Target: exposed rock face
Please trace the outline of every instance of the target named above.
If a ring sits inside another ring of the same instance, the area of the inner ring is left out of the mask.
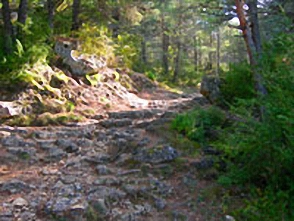
[[[212,103],[216,103],[220,98],[220,80],[219,78],[215,76],[205,75],[202,80],[201,84],[200,93],[205,97]]]

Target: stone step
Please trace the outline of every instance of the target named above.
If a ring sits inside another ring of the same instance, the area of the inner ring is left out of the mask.
[[[102,121],[99,123],[100,125],[106,128],[119,127],[123,127],[132,125],[133,123],[132,119],[128,119],[129,118],[125,119],[119,119],[115,120],[111,119]]]
[[[162,110],[137,110],[135,111],[131,111],[113,112],[109,112],[108,115],[110,119],[122,119],[126,118],[131,119],[146,119],[151,118],[157,116],[159,116],[165,112]]]
[[[142,129],[147,128],[151,125],[153,125],[153,124],[157,126],[161,125],[169,121],[172,118],[158,117],[154,117],[152,118],[140,120],[135,120],[127,118],[125,119],[112,119],[101,121],[99,124],[104,127],[108,129],[109,128],[129,127],[142,128]]]
[[[31,136],[36,139],[39,140],[49,140],[61,138],[87,138],[91,139],[91,134],[95,129],[95,125],[91,125],[91,127],[68,127],[66,126],[55,128],[55,130],[50,129],[46,130],[46,129],[35,131],[33,132]]]

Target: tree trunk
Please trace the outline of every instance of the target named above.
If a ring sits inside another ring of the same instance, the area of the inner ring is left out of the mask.
[[[177,44],[177,54],[175,58],[175,68],[172,81],[173,82],[175,83],[177,80],[180,70],[180,64],[181,48],[181,44],[180,39],[178,39]]]
[[[177,28],[176,35],[176,40],[177,52],[174,63],[175,63],[175,67],[172,82],[174,82],[174,84],[177,80],[180,72],[181,66],[181,56],[182,46],[183,46],[181,41],[182,35],[182,29],[183,17],[183,13],[179,13]],[[178,4],[178,10],[181,11],[183,6],[182,3],[182,1],[179,1]],[[184,43],[185,42],[185,38],[183,38]]]
[[[165,23],[164,15],[162,15],[162,33],[162,59],[163,71],[165,75],[167,75],[169,70],[168,50],[169,46],[169,35],[167,34],[168,30]]]
[[[142,36],[141,47],[141,57],[142,61],[144,64],[145,65],[146,65],[148,61],[147,61],[146,46],[146,41],[144,36]]]
[[[258,59],[260,59],[261,53],[262,51],[260,31],[259,26],[259,22],[257,10],[257,0],[250,0],[248,2],[250,17],[252,34],[252,38],[256,49],[256,54],[257,52]]]
[[[197,43],[197,36],[194,36],[193,40],[194,46],[193,50],[194,48],[194,69],[197,73],[198,69],[198,58]]]
[[[78,30],[79,28],[79,20],[80,4],[80,0],[75,0],[73,1],[72,10],[72,28],[70,29],[74,30]]]
[[[54,0],[47,0],[47,4],[48,16],[48,20],[49,26],[51,30],[52,32],[54,28],[54,13],[55,9]]]
[[[206,70],[212,70],[213,58],[213,56],[214,52],[210,51],[208,54],[208,59],[209,57],[208,62],[206,68]],[[209,44],[211,50],[213,47],[213,40],[212,31],[210,35],[210,39]]]
[[[199,68],[197,69],[202,68],[202,57],[201,44],[202,42],[200,37],[199,36],[198,43],[199,47],[198,54],[198,66]]]
[[[219,27],[216,34],[217,41],[216,56],[216,74],[217,78],[219,76],[220,68],[220,32]]]
[[[18,12],[18,23],[20,23],[20,25],[25,25],[26,20],[27,16],[28,4],[28,0],[21,0],[19,5]],[[23,36],[22,30],[22,26],[18,26],[17,31],[17,36],[19,40],[22,40]]]
[[[120,9],[119,7],[115,7],[112,11],[112,18],[114,22],[113,23],[113,37],[116,38],[118,37],[119,33],[119,29],[120,13]]]
[[[8,55],[12,53],[13,51],[13,27],[10,18],[10,13],[9,0],[2,0],[2,10],[4,25],[4,44],[3,49],[5,54]]]
[[[238,16],[240,23],[240,27],[242,31],[245,42],[250,63],[252,67],[255,84],[255,89],[259,97],[262,98],[267,94],[267,90],[263,84],[263,76],[259,73],[258,62],[261,55],[261,45],[257,13],[257,0],[249,0],[250,10],[250,14],[252,14],[252,18],[251,23],[252,31],[250,28],[247,21],[243,10],[244,2],[241,0],[235,0],[237,11]],[[261,120],[265,113],[265,109],[262,105],[260,108],[260,114]]]
[[[250,15],[251,25],[252,35],[252,39],[254,43],[256,51],[256,54],[258,61],[261,59],[262,53],[262,47],[260,33],[258,16],[257,9],[257,0],[251,0],[248,2]],[[267,90],[263,84],[263,79],[261,75],[259,73],[260,67],[258,66],[256,66],[257,70],[254,76],[255,80],[255,85],[257,92],[264,96],[267,94]]]
[[[240,23],[240,27],[242,31],[244,40],[246,45],[248,55],[250,63],[250,64],[255,66],[257,63],[257,62],[254,56],[255,48],[255,46],[252,38],[252,34],[250,29],[247,23],[245,15],[243,9],[244,4],[243,0],[235,0],[237,13]]]

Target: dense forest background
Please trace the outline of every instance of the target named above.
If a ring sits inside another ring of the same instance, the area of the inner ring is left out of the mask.
[[[290,0],[251,0],[245,1],[215,0],[211,1],[201,0],[166,0],[150,1],[122,0],[118,1],[108,0],[2,0],[0,4],[1,11],[0,20],[0,92],[12,91],[18,92],[28,88],[39,88],[40,93],[55,92],[54,88],[40,69],[45,65],[60,66],[59,58],[54,52],[54,45],[61,39],[80,42],[79,51],[86,54],[95,54],[106,62],[108,67],[143,73],[152,80],[161,82],[172,87],[191,87],[196,89],[203,79],[211,78],[220,91],[217,97],[209,97],[214,106],[206,110],[196,110],[176,117],[171,127],[184,137],[202,145],[212,145],[220,149],[227,167],[219,168],[220,172],[217,181],[228,191],[222,197],[229,195],[244,195],[244,202],[234,209],[237,220],[293,220],[294,190],[294,117],[293,113],[294,109],[294,2]],[[66,111],[72,110],[74,104],[68,101]],[[229,120],[223,115],[224,111],[234,117]],[[211,138],[209,132],[214,131],[217,135]]]

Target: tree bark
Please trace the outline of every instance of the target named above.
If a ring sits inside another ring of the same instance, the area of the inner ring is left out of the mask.
[[[147,61],[146,46],[146,41],[145,36],[142,36],[141,45],[141,57],[142,61],[144,64],[145,65],[146,65],[148,61]]]
[[[164,15],[162,15],[162,20],[161,18],[162,26],[162,59],[163,71],[165,75],[167,75],[169,71],[169,62],[168,57],[169,39],[169,35],[167,34],[168,30],[165,23]]]
[[[261,45],[257,13],[257,0],[249,0],[250,10],[250,14],[252,14],[252,18],[251,23],[252,30],[251,30],[247,21],[243,10],[244,2],[243,0],[235,0],[237,11],[238,16],[240,23],[240,25],[246,45],[247,51],[249,58],[250,63],[252,67],[255,84],[255,89],[259,97],[262,98],[267,95],[267,90],[263,83],[263,76],[259,73],[258,62],[262,52]],[[262,120],[265,114],[265,110],[264,106],[260,106],[260,116]]]
[[[255,46],[257,55],[259,60],[261,55],[262,49],[261,38],[260,34],[258,14],[257,11],[257,0],[249,0],[248,2],[250,17],[252,34],[252,38]]]
[[[202,68],[202,55],[201,46],[202,42],[200,36],[198,39],[199,50],[198,51],[198,66],[199,68],[197,69]]]
[[[175,82],[177,81],[180,71],[181,55],[182,45],[181,41],[182,33],[182,29],[183,18],[183,14],[179,14],[178,23],[177,27],[178,33],[176,30],[176,40],[177,52],[174,63],[175,63],[175,68],[173,77],[172,82],[176,83]],[[179,1],[179,8],[180,10],[182,6],[182,2],[180,1]]]
[[[194,69],[197,73],[198,69],[198,55],[197,40],[197,36],[195,35],[193,39],[194,46],[193,50],[194,48]]]
[[[72,28],[70,29],[74,30],[78,30],[79,28],[79,21],[80,5],[80,0],[75,0],[73,1],[72,10]]]
[[[48,20],[49,26],[51,30],[52,32],[54,28],[54,13],[55,9],[54,0],[47,0],[47,4],[48,16]]]
[[[176,40],[177,52],[174,63],[175,63],[175,67],[172,82],[176,83],[175,82],[177,81],[180,70],[181,53],[182,47],[181,38],[182,36],[182,32],[181,28],[183,20],[182,14],[179,15],[178,26],[178,34],[176,34]],[[180,5],[181,7],[181,3],[180,1]]]
[[[10,18],[10,13],[9,0],[2,0],[2,10],[4,25],[4,44],[3,49],[5,54],[8,55],[12,53],[13,51],[13,27]]]
[[[220,68],[220,31],[218,27],[216,35],[217,41],[216,56],[216,74],[217,78],[219,76]]]
[[[25,24],[27,17],[28,4],[28,0],[21,0],[19,5],[18,12],[18,23],[22,24],[20,25],[25,25]],[[22,40],[23,36],[22,30],[22,26],[18,26],[17,31],[17,35],[18,39]]]
[[[119,33],[119,29],[120,13],[120,9],[119,7],[115,7],[112,11],[112,18],[114,22],[113,25],[113,37],[116,38],[118,37]]]
[[[213,58],[213,54],[215,53],[210,51],[208,54],[208,59],[209,57],[208,62],[206,68],[206,70],[212,70]],[[211,31],[209,45],[212,50],[213,47],[213,38],[212,33]]]
[[[259,23],[258,15],[257,10],[257,0],[249,0],[248,2],[250,18],[251,23],[252,39],[254,43],[256,52],[255,51],[256,55],[255,56],[257,60],[257,63],[255,67],[254,66],[254,71],[255,89],[260,97],[262,98],[266,96],[267,94],[267,90],[263,83],[263,78],[261,74],[260,75],[261,68],[258,64],[260,61],[262,57],[262,47],[260,34]],[[265,111],[266,111],[264,106],[260,106],[260,111],[261,119],[263,119],[265,115]]]
[[[25,24],[27,16],[28,4],[28,0],[21,0],[19,5],[18,12],[18,22],[22,24]]]
[[[177,53],[175,59],[175,68],[172,81],[173,82],[175,83],[177,80],[180,70],[180,64],[181,48],[182,48],[181,45],[180,39],[178,39],[177,44]]]
[[[249,59],[251,65],[255,66],[257,62],[253,55],[255,51],[255,46],[252,38],[252,34],[247,22],[246,19],[243,9],[244,4],[243,0],[235,0],[237,13],[240,23],[240,27],[242,31],[243,36],[246,46]]]

